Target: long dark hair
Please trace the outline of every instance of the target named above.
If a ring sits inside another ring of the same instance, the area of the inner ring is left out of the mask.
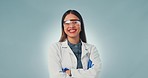
[[[69,10],[65,12],[62,18],[61,24],[62,26],[62,32],[61,37],[59,41],[60,42],[62,42],[66,40],[67,36],[67,35],[64,31],[64,26],[63,25],[65,17],[69,14],[73,14],[77,16],[79,19],[81,23],[81,29],[80,34],[80,38],[83,42],[87,43],[86,38],[85,32],[84,25],[82,17],[79,12],[78,12],[75,10]]]

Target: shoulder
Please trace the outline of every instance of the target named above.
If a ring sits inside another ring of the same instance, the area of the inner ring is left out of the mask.
[[[66,41],[62,42],[56,42],[51,44],[50,47],[51,48],[57,49],[61,49],[61,47],[67,47],[67,45]]]
[[[100,51],[94,44],[84,43],[83,44],[85,48],[86,49],[90,52],[99,52]]]
[[[56,42],[51,44],[50,44],[49,48],[49,52],[48,52],[50,56],[54,56],[59,55],[60,50],[61,46],[60,48],[61,45],[61,42]]]
[[[51,46],[60,46],[61,42],[55,42],[51,44],[49,45]]]
[[[52,48],[60,48],[61,44],[61,42],[57,42],[50,44],[49,48],[51,49]]]
[[[82,43],[85,47],[89,49],[94,48],[96,48],[95,45],[83,42]]]

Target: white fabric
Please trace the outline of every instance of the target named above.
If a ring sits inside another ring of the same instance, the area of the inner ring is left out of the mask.
[[[97,78],[100,71],[101,66],[101,62],[98,51],[94,45],[89,44],[82,42],[82,54],[81,59],[83,67],[83,69],[76,69],[77,65],[77,60],[74,54],[68,45],[67,39],[66,41],[62,42],[58,42],[51,45],[49,49],[49,72],[50,78]],[[71,75],[71,77],[65,73],[63,71],[62,73],[62,68],[67,68],[71,70],[72,77]],[[92,67],[92,68],[87,69],[88,59],[89,61],[89,59],[93,61],[91,62],[95,65],[93,66]]]

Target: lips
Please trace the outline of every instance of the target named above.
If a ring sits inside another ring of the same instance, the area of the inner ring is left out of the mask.
[[[68,31],[71,33],[74,33],[78,30],[76,29],[69,29]]]

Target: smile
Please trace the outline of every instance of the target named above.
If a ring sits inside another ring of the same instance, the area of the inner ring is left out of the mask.
[[[68,30],[70,33],[74,33],[78,30],[76,29],[72,29]]]

